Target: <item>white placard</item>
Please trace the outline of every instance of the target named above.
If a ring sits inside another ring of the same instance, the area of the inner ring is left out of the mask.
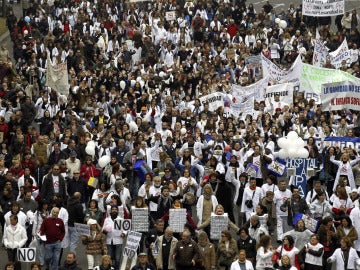
[[[317,225],[318,221],[310,217],[305,216],[307,215],[302,215],[302,218],[305,224],[305,228],[309,229],[310,231],[315,232],[316,230]]]
[[[131,259],[136,255],[136,251],[138,247],[142,237],[142,233],[137,232],[133,231],[130,231],[127,235],[126,243],[123,254]]]
[[[131,229],[131,219],[118,219],[114,220],[114,228],[115,230],[124,231],[130,231]]]
[[[216,215],[213,213],[211,214],[210,233],[210,238],[213,240],[219,240],[221,237],[221,232],[228,229],[228,214],[226,213],[223,214],[225,215]]]
[[[80,235],[86,236],[90,236],[90,225],[78,223],[74,223],[75,229],[78,233]]]
[[[183,232],[184,228],[184,226],[186,223],[186,209],[182,209],[184,208],[180,209],[170,209],[169,216],[169,226],[171,226],[172,227],[174,232]]]
[[[142,232],[148,232],[149,228],[149,213],[148,208],[137,208],[133,206],[132,209],[132,229],[133,231]]]
[[[167,21],[171,21],[176,20],[176,12],[174,11],[168,11],[167,13],[166,11],[165,18]]]
[[[17,254],[18,261],[23,262],[35,262],[36,260],[36,248],[19,248]]]

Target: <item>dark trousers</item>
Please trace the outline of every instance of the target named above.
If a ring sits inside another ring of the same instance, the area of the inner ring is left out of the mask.
[[[15,264],[15,270],[21,270],[21,264],[17,259],[17,249],[6,249],[8,258],[9,263],[10,262],[14,262]]]

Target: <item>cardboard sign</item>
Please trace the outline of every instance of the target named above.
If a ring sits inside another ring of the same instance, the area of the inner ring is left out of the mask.
[[[221,237],[221,232],[228,229],[228,214],[226,213],[223,215],[216,215],[212,213],[211,215],[210,232],[210,238],[213,240],[219,240]]]
[[[86,236],[90,236],[90,225],[78,223],[74,223],[75,229],[78,233],[80,235]]]

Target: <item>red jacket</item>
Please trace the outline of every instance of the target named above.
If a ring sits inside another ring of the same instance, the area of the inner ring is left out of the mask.
[[[46,242],[48,244],[54,243],[58,241],[62,241],[65,235],[65,227],[63,222],[62,219],[58,218],[48,217],[43,222],[40,229],[40,235],[45,235],[47,239]]]

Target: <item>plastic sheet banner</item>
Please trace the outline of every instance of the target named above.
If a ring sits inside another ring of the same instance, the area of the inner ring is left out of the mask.
[[[331,16],[335,16],[344,14],[345,5],[345,1],[343,0],[303,0],[302,7],[302,14],[307,16],[322,17]]]
[[[353,110],[360,111],[360,84],[355,84],[349,81],[343,81],[345,82],[340,82],[325,84],[322,85],[322,90],[321,94],[322,106],[323,111],[338,110],[349,109]]]
[[[330,69],[318,67],[311,65],[303,63],[303,66],[300,78],[300,92],[305,92],[305,99],[314,99],[317,104],[321,103],[321,90],[322,84],[332,83],[346,81],[350,81],[356,85],[360,85],[360,79],[350,74],[340,70]]]

